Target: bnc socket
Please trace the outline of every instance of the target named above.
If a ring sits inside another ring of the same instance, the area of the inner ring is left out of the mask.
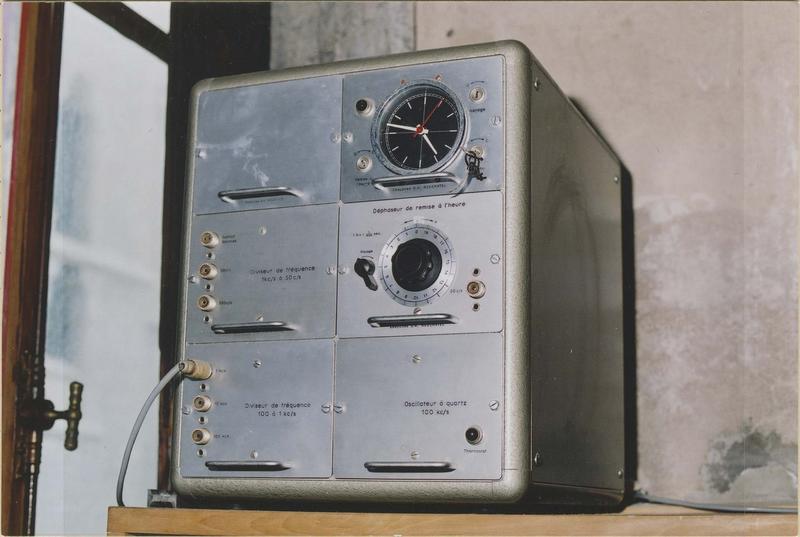
[[[364,172],[370,169],[372,165],[372,161],[370,157],[366,155],[362,155],[357,159],[356,164],[356,168],[360,171]]]
[[[183,360],[183,366],[182,371],[184,376],[194,380],[205,380],[211,377],[213,373],[213,368],[211,364],[205,361],[192,359]]]
[[[194,397],[192,405],[195,410],[199,412],[206,412],[212,408],[212,403],[211,399],[207,396],[203,395],[199,395]]]
[[[474,102],[478,102],[482,101],[485,97],[486,93],[484,88],[480,86],[476,86],[471,89],[469,93],[469,98]]]
[[[209,295],[201,295],[197,301],[197,306],[200,310],[205,311],[212,311],[217,305],[217,301],[213,296]]]
[[[199,266],[198,272],[201,277],[207,280],[214,279],[218,274],[218,268],[214,264],[210,263],[204,263]]]
[[[485,285],[483,282],[475,280],[468,283],[467,286],[467,292],[469,296],[476,299],[481,298],[485,295],[486,289]]]
[[[355,106],[356,111],[359,115],[364,116],[369,116],[373,113],[374,109],[374,100],[366,98],[361,98],[356,101]]]
[[[477,145],[470,148],[469,152],[479,158],[483,158],[485,155],[485,148],[479,145]]]
[[[204,231],[200,236],[200,241],[202,245],[208,248],[212,248],[216,247],[219,243],[219,236],[215,233],[211,231]]]
[[[207,429],[201,428],[192,431],[191,436],[193,442],[198,445],[204,445],[210,441],[211,435]]]

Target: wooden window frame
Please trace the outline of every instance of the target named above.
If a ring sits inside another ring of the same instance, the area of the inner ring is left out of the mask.
[[[2,372],[2,475],[0,481],[2,516],[0,526],[3,534],[33,534],[35,530],[35,500],[43,430],[26,424],[19,414],[31,401],[44,401],[44,358],[50,234],[52,211],[64,3],[30,3],[22,5],[8,218],[3,307]],[[270,9],[268,3],[229,3],[223,4],[171,3],[171,32],[165,33],[126,5],[115,2],[79,2],[79,6],[167,63],[168,75],[163,217],[160,324],[159,328],[160,366],[162,374],[174,364],[178,343],[176,339],[178,316],[177,290],[183,281],[179,272],[186,167],[185,161],[191,87],[200,79],[268,69],[270,52]],[[159,441],[158,488],[169,491],[170,445],[172,426],[172,391],[162,395],[159,410]]]

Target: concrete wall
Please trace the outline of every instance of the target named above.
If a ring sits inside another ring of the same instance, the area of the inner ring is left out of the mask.
[[[270,64],[272,69],[313,64],[396,53],[414,50],[414,5],[409,2],[273,2],[271,33],[272,42]]]
[[[797,224],[798,8],[797,4],[679,3],[418,3],[273,4],[273,68],[388,53],[513,38],[525,42],[569,96],[576,98],[632,172],[636,226],[637,279],[639,486],[657,495],[717,501],[794,502],[797,496]]]

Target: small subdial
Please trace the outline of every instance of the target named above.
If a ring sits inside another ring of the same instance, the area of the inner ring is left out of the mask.
[[[398,303],[408,306],[417,306],[431,303],[446,292],[452,283],[456,269],[456,262],[452,246],[449,240],[442,232],[427,224],[412,223],[390,239],[383,249],[378,262],[382,282],[387,293]]]
[[[399,172],[433,169],[447,164],[453,157],[457,151],[464,133],[464,116],[456,98],[447,90],[442,87],[427,83],[410,85],[388,101],[380,115],[378,138],[380,153],[387,162]]]

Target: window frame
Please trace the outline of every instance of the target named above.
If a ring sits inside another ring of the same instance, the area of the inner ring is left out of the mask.
[[[36,487],[43,429],[23,414],[44,400],[45,365],[44,360],[48,273],[54,180],[64,3],[27,3],[22,6],[8,219],[3,306],[2,389],[3,464],[2,473],[2,534],[34,534],[35,528]],[[182,279],[179,273],[185,184],[187,139],[191,88],[201,79],[269,69],[270,47],[270,3],[170,3],[170,30],[167,34],[131,8],[119,2],[75,2],[80,7],[165,62],[168,70],[162,221],[161,287],[159,328],[160,374],[172,367],[177,348],[178,292]],[[159,427],[158,490],[170,490],[170,450],[173,390],[166,390],[159,401]]]

